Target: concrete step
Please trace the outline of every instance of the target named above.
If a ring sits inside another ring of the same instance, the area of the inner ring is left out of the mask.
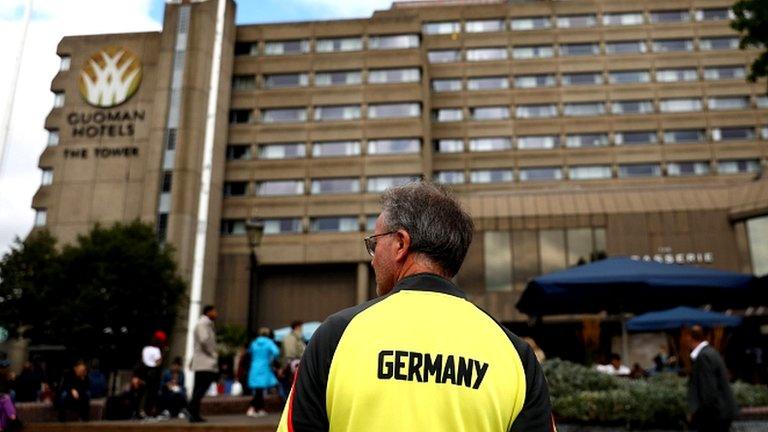
[[[274,413],[262,418],[249,418],[245,414],[231,415],[219,415],[206,417],[207,422],[192,424],[182,419],[173,419],[159,422],[155,421],[107,421],[52,423],[41,423],[25,424],[24,432],[164,432],[182,432],[186,431],[199,432],[274,432],[279,422],[280,414]]]

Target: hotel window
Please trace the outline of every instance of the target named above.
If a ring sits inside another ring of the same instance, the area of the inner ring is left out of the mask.
[[[301,218],[280,218],[278,219],[267,219],[263,220],[264,228],[264,235],[271,235],[295,233],[302,233],[302,224]]]
[[[53,169],[49,168],[42,168],[41,171],[41,185],[44,186],[51,185],[53,181]]]
[[[508,50],[504,47],[493,47],[489,48],[473,48],[467,49],[466,54],[467,61],[481,61],[504,60],[508,58]]]
[[[609,13],[603,14],[603,25],[609,26],[614,25],[622,26],[635,25],[640,25],[644,23],[644,17],[642,12],[626,12],[622,13]]]
[[[469,78],[467,81],[467,90],[488,90],[507,89],[509,86],[509,79],[505,76],[498,76],[496,77],[479,77]]]
[[[331,106],[318,106],[314,107],[314,121],[344,121],[361,119],[361,111],[360,106],[354,105],[333,105]]]
[[[764,95],[761,95],[756,97],[756,104],[758,108],[768,108],[768,96]]]
[[[700,38],[699,43],[699,48],[704,51],[713,50],[718,50],[739,49],[739,37],[708,37],[706,38]]]
[[[697,21],[713,21],[730,20],[736,17],[729,8],[706,8],[695,11],[695,16]]]
[[[164,195],[171,192],[172,188],[173,180],[173,175],[172,171],[164,171],[161,183],[161,187],[160,192]],[[167,205],[165,212],[167,212],[169,207]],[[163,198],[161,194],[161,200]]]
[[[418,103],[389,103],[385,104],[370,104],[368,107],[368,119],[374,119],[404,118],[419,117],[421,114],[421,105]]]
[[[310,45],[308,40],[287,40],[285,41],[269,41],[265,43],[265,55],[289,55],[310,53]]]
[[[691,20],[690,14],[688,10],[668,10],[664,11],[650,11],[650,19],[651,23],[666,23],[683,22],[687,22]]]
[[[629,70],[625,71],[609,71],[609,82],[612,84],[627,84],[646,83],[650,81],[650,72],[646,70]]]
[[[554,54],[554,48],[550,45],[537,45],[535,46],[519,46],[513,47],[512,52],[512,57],[515,59],[552,58]]]
[[[316,51],[319,53],[342,52],[355,51],[359,51],[363,49],[363,43],[361,37],[350,37],[346,38],[340,38],[318,39],[316,42]]]
[[[693,40],[689,39],[666,39],[662,40],[653,40],[652,43],[653,51],[658,53],[675,52],[689,52],[693,51]]]
[[[647,52],[647,46],[646,42],[641,40],[635,41],[622,41],[606,42],[605,45],[606,54],[641,54]]]
[[[509,182],[513,182],[513,171],[510,169],[489,169],[485,170],[475,170],[470,172],[470,182],[478,184],[496,183]]]
[[[565,231],[561,230],[540,230],[538,234],[539,260],[541,267],[541,273],[547,273],[552,272],[566,268],[566,254]]]
[[[509,231],[483,231],[483,257],[484,287],[487,292],[509,292],[513,291],[513,276],[511,236]]]
[[[537,168],[524,168],[520,169],[520,181],[545,181],[560,180],[563,178],[562,169],[558,167],[539,167]]]
[[[442,22],[428,22],[423,24],[422,29],[423,33],[428,34],[447,34],[458,33],[462,30],[459,21],[444,21]]]
[[[678,68],[674,69],[660,69],[656,71],[656,80],[659,82],[672,82],[693,81],[698,80],[698,71],[694,68]]]
[[[360,84],[362,80],[361,77],[362,75],[360,71],[333,71],[329,72],[316,72],[314,81],[316,86],[355,85]]]
[[[327,142],[315,142],[312,146],[312,156],[317,158],[328,157],[356,156],[361,154],[361,145],[359,141],[331,141]]]
[[[221,219],[220,235],[242,235],[246,234],[246,222],[242,219]]]
[[[287,74],[282,74],[264,75],[264,86],[268,89],[287,88],[304,87],[308,85],[308,75],[305,73],[291,73]]]
[[[278,144],[263,144],[259,146],[259,159],[265,160],[284,159],[289,159],[304,158],[306,154],[306,146],[302,143],[280,143]]]
[[[521,136],[517,138],[517,148],[523,150],[527,150],[531,149],[535,150],[546,149],[552,149],[559,146],[559,137],[556,135],[536,135],[534,136]]]
[[[261,113],[262,123],[286,123],[305,122],[307,119],[307,110],[304,108],[277,108],[273,109],[263,109]]]
[[[710,97],[708,100],[708,106],[710,110],[737,110],[749,108],[750,102],[750,96],[720,96],[718,97]]]
[[[552,27],[552,23],[549,17],[540,16],[536,17],[516,18],[511,20],[510,25],[511,30],[519,30],[521,31],[528,30],[544,29]]]
[[[60,58],[60,71],[67,71],[70,69],[71,63],[71,56],[67,55],[62,55]]]
[[[375,230],[376,222],[379,216],[375,215],[368,215],[366,218],[366,231],[370,232],[374,232]]]
[[[431,50],[427,52],[428,62],[432,64],[443,63],[448,63],[459,62],[461,59],[461,54],[459,50]]]
[[[251,160],[251,146],[246,144],[244,145],[228,145],[226,149],[226,159],[231,161],[238,160]]]
[[[236,42],[234,48],[234,56],[254,56],[258,55],[258,42]]]
[[[244,124],[251,123],[253,119],[253,114],[252,110],[248,109],[234,109],[229,111],[229,124]]]
[[[751,159],[749,160],[724,160],[718,162],[718,174],[724,174],[752,173],[760,171],[760,162],[756,159]]]
[[[652,100],[627,100],[623,101],[613,101],[611,105],[612,109],[611,110],[612,113],[618,115],[642,114],[653,113],[654,111],[654,106]]]
[[[598,85],[603,84],[603,77],[601,72],[580,72],[578,73],[564,73],[561,78],[563,86],[582,85]]]
[[[469,141],[469,149],[471,152],[502,151],[511,150],[512,146],[511,139],[506,137],[486,137],[482,138],[471,138]]]
[[[445,92],[462,91],[462,83],[461,79],[435,79],[431,81],[432,86],[432,90],[436,92]]]
[[[381,193],[392,187],[395,187],[407,184],[418,180],[419,176],[385,176],[381,177],[368,177],[366,188],[367,193]]]
[[[225,197],[229,197],[244,196],[247,194],[248,185],[248,181],[225,181],[224,184],[224,190],[223,192]]]
[[[752,127],[726,127],[722,128],[712,128],[712,138],[715,142],[737,140],[753,140],[756,138],[755,131]]]
[[[768,140],[768,126],[764,126],[760,128],[760,138],[763,140]]]
[[[708,175],[710,171],[710,167],[709,162],[702,161],[700,162],[671,162],[667,164],[667,172],[669,176],[691,176]]]
[[[668,144],[685,143],[698,143],[705,142],[706,138],[706,134],[704,129],[681,129],[677,130],[670,130],[664,131],[663,136],[664,142]]]
[[[417,138],[399,138],[397,139],[383,139],[369,140],[367,144],[367,154],[372,155],[410,154],[418,154],[421,149],[421,141]]]
[[[748,241],[753,273],[758,276],[762,276],[768,273],[768,216],[759,216],[747,220],[746,225]]]
[[[616,132],[614,136],[614,141],[616,145],[633,145],[654,144],[658,142],[658,138],[655,131],[629,131],[625,132]]]
[[[557,28],[582,28],[593,27],[597,24],[596,15],[592,14],[585,14],[583,15],[575,15],[557,16],[556,18]]]
[[[581,102],[577,103],[568,103],[564,104],[564,116],[573,116],[577,117],[582,116],[596,116],[605,114],[605,102]]]
[[[702,110],[702,103],[700,99],[696,98],[678,98],[674,99],[661,100],[660,105],[660,111],[664,113],[689,112],[697,112]]]
[[[419,36],[414,34],[410,34],[408,35],[396,35],[374,36],[369,36],[369,49],[374,50],[400,49],[419,48]]]
[[[47,221],[47,209],[43,208],[36,208],[35,211],[34,226],[37,227],[45,226]]]
[[[591,56],[600,54],[600,48],[599,43],[574,43],[570,44],[560,44],[559,52],[560,56]]]
[[[463,120],[463,110],[460,108],[442,108],[433,110],[433,119],[438,122],[450,122],[459,121]]]
[[[514,77],[515,88],[532,88],[551,87],[556,85],[556,78],[554,74],[539,74],[535,75],[519,75]]]
[[[435,149],[440,153],[460,153],[464,151],[464,144],[463,140],[459,139],[439,139],[435,141]]]
[[[585,133],[583,134],[570,134],[566,135],[566,147],[571,148],[605,147],[609,144],[608,133]]]
[[[596,165],[592,166],[574,166],[570,168],[569,173],[570,179],[575,180],[585,180],[604,179],[608,179],[612,177],[610,166],[600,165]]]
[[[368,82],[372,84],[395,83],[419,82],[421,78],[420,69],[418,68],[405,68],[401,69],[373,69],[369,71]]]
[[[485,107],[470,107],[470,116],[472,120],[497,120],[508,119],[510,116],[509,107],[505,106],[489,106]]]
[[[503,19],[488,19],[484,20],[469,20],[465,22],[465,28],[468,33],[497,32],[504,31],[505,27],[505,23]]]
[[[461,184],[465,183],[465,176],[463,171],[453,170],[449,171],[440,171],[436,172],[436,178],[438,183],[445,184]]]
[[[47,146],[51,147],[56,146],[59,144],[59,133],[58,129],[48,130]]]
[[[359,230],[358,218],[354,216],[332,216],[328,217],[314,217],[310,219],[310,232],[355,232]]]
[[[65,102],[65,93],[62,91],[54,91],[53,94],[53,108],[59,108],[64,106]]]
[[[238,90],[250,90],[256,88],[256,80],[255,75],[234,75],[232,81],[232,89],[237,91]]]
[[[360,180],[357,178],[330,178],[328,179],[320,179],[312,180],[311,185],[311,192],[313,195],[332,194],[347,194],[360,192]]]
[[[558,112],[556,104],[534,104],[532,105],[520,105],[516,107],[516,117],[521,119],[528,118],[549,118],[557,116]]]
[[[661,177],[661,168],[659,164],[627,164],[625,165],[619,165],[618,170],[618,177],[621,178],[646,177]]]
[[[722,66],[706,67],[704,70],[704,79],[707,80],[734,79],[744,79],[746,75],[746,71],[744,67],[740,65],[736,66]]]

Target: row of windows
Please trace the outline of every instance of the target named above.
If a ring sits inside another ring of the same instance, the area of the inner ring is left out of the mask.
[[[730,11],[726,8],[696,9],[693,14],[688,10],[650,11],[647,16],[641,11],[602,14],[600,21],[597,14],[564,15],[553,17],[538,16],[514,18],[509,21],[509,29],[518,31],[553,28],[585,28],[594,27],[600,22],[607,26],[622,25],[640,25],[648,22],[656,24],[690,22],[692,16],[698,21],[714,21],[730,19]],[[310,39],[293,39],[265,41],[261,47],[259,42],[247,41],[235,42],[235,55],[262,55],[269,56],[307,54],[312,51]],[[367,48],[372,50],[416,48],[420,46],[419,34],[397,34],[395,35],[371,35],[367,37]],[[315,52],[322,53],[359,51],[364,50],[364,40],[362,36],[347,36],[349,37],[319,38],[315,40]],[[469,20],[464,22],[464,30],[468,33],[495,32],[503,31],[508,27],[504,18]],[[460,21],[424,22],[422,32],[426,34],[452,34],[461,32],[462,26]]]
[[[421,140],[417,138],[393,138],[385,139],[367,140],[366,153],[372,155],[403,154],[418,154],[421,149]],[[312,142],[310,155],[316,158],[346,156],[356,156],[361,154],[362,145],[360,140],[348,140],[344,141],[334,141]],[[266,160],[303,158],[307,156],[307,145],[303,143],[275,143],[273,144],[262,144],[258,146],[258,158]],[[238,144],[232,144],[227,147],[227,160],[250,160],[252,157],[250,145]]]
[[[367,84],[413,83],[421,81],[421,72],[419,68],[399,68],[369,70],[367,77]],[[267,89],[300,88],[310,86],[310,74],[302,72],[264,75],[260,87]],[[363,71],[359,70],[320,72],[314,73],[314,85],[320,87],[362,84]],[[655,70],[654,74],[656,82],[669,82],[694,81],[699,79],[699,71],[697,67],[660,68]],[[511,78],[515,88],[553,87],[558,84],[557,74],[553,72],[525,75],[516,75]],[[647,83],[651,81],[652,70],[644,69],[607,71],[607,83],[615,84]],[[747,75],[744,65],[719,65],[704,67],[702,75],[704,80],[742,79]],[[466,90],[482,90],[505,89],[510,87],[510,79],[505,75],[467,77],[466,82]],[[564,86],[581,85],[600,85],[606,82],[602,71],[560,73],[560,84]],[[461,77],[434,79],[430,83],[432,90],[438,92],[460,91],[463,87]],[[232,85],[234,90],[252,90],[257,88],[257,80],[255,75],[234,75]]]
[[[611,165],[577,165],[565,168],[559,167],[541,167],[519,168],[517,177],[518,181],[579,180],[612,179],[614,171]],[[224,197],[239,197],[253,195],[260,197],[287,196],[305,195],[305,179],[294,180],[273,180],[256,182],[254,191],[249,191],[250,181],[229,181],[224,183]],[[356,178],[337,178],[313,179],[309,182],[311,195],[353,194],[362,192],[361,179]],[[502,183],[515,181],[515,170],[507,168],[481,169],[469,171],[469,182],[475,184]],[[662,163],[634,163],[632,164],[618,164],[615,177],[622,178],[659,177],[663,174]],[[684,161],[682,162],[667,162],[665,173],[669,176],[690,176],[710,174],[710,161]],[[717,161],[717,173],[721,175],[756,172],[761,170],[759,159],[739,159]],[[370,177],[366,179],[365,193],[380,193],[391,187],[415,181],[418,177],[410,175],[394,176]],[[446,184],[462,184],[466,182],[465,170],[445,170],[435,172],[434,177],[438,182]]]
[[[421,103],[405,102],[402,103],[391,103],[369,104],[367,108],[367,118],[374,119],[409,118],[421,116]],[[362,118],[363,110],[360,105],[327,105],[325,106],[313,106],[313,121],[341,121],[358,120]],[[265,123],[282,123],[305,122],[308,117],[308,108],[288,108],[260,109],[260,122]],[[235,109],[230,111],[230,124],[245,124],[254,122],[254,111],[250,109]]]
[[[557,54],[562,57],[581,56],[594,56],[602,54],[612,55],[643,54],[648,52],[661,53],[684,52],[693,52],[696,45],[695,40],[691,38],[678,38],[674,39],[655,39],[650,41],[650,51],[648,41],[642,40],[620,40],[616,41],[568,43],[531,45],[515,45],[509,49],[504,46],[456,49],[444,49],[428,50],[427,57],[430,64],[459,62],[463,59],[470,62],[481,61],[493,61],[506,60],[510,58],[517,60],[551,58]],[[698,50],[705,51],[738,49],[740,40],[735,36],[715,36],[698,38]]]
[[[357,216],[336,216],[310,217],[308,222],[308,231],[313,233],[330,232],[358,232],[363,228]],[[287,234],[296,234],[306,232],[302,218],[285,218],[263,219],[264,235]],[[221,235],[242,235],[246,234],[246,223],[244,219],[223,219],[221,222]],[[374,231],[377,215],[368,215],[365,220],[364,229],[370,232]]]

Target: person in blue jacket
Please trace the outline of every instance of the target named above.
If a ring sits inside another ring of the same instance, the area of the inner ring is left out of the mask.
[[[269,328],[260,328],[258,332],[258,336],[250,345],[249,350],[251,357],[251,365],[248,376],[248,386],[253,390],[253,397],[251,401],[250,406],[246,414],[250,417],[262,417],[266,415],[263,393],[265,389],[271,388],[278,385],[278,381],[273,371],[272,366],[273,361],[279,356],[279,349],[273,340],[269,338],[270,332]]]

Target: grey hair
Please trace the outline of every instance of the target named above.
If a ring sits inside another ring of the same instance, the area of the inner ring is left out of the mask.
[[[408,232],[411,238],[411,250],[422,254],[437,264],[452,278],[458,272],[464,260],[473,237],[474,225],[470,215],[465,211],[457,200],[446,188],[427,181],[419,181],[388,189],[381,197],[382,211],[385,215],[384,222],[388,231],[403,229]]]

